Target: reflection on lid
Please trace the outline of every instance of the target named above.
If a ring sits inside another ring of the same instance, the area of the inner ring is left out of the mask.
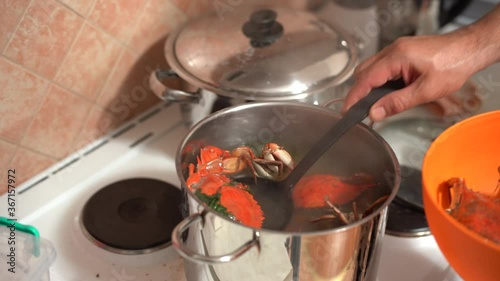
[[[254,48],[242,29],[252,13],[263,8],[259,7],[232,13],[221,21],[215,13],[191,21],[171,35],[166,45],[167,59],[169,63],[180,76],[196,86],[214,91],[225,96],[253,99],[277,98],[282,99],[297,99],[300,95],[313,93],[341,83],[350,77],[357,62],[357,54],[352,39],[322,21],[311,13],[283,8],[271,8],[276,14],[276,21],[283,26],[283,34],[270,44],[264,47]]]

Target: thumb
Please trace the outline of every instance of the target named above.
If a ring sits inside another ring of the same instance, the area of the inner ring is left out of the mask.
[[[373,105],[371,109],[369,114],[370,118],[373,122],[378,122],[388,117],[406,110],[421,103],[422,102],[415,93],[416,91],[418,82],[416,80],[415,82],[402,89],[394,91],[388,94]]]

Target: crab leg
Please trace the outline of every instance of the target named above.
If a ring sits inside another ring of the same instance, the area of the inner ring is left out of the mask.
[[[281,161],[271,160],[261,159],[255,158],[257,159],[253,159],[253,161],[256,165],[251,166],[255,166],[254,171],[257,171],[257,174],[262,177],[269,179],[274,179],[277,177],[273,175],[274,170],[270,168],[275,167],[277,168],[277,176],[278,178],[282,176],[283,172],[283,164]]]
[[[450,196],[450,205],[448,209],[446,209],[446,211],[451,212],[451,210],[455,209],[459,205],[461,201],[461,197],[463,190],[464,186],[464,182],[463,179],[455,178],[448,180],[448,184],[452,187],[449,188],[451,189]]]
[[[500,198],[500,165],[498,168],[499,177],[496,188],[495,189],[493,193],[493,197],[498,198]]]
[[[379,198],[372,204],[367,208],[363,215],[363,217],[365,217],[371,213],[378,205],[387,200],[389,196],[387,195]]]
[[[328,200],[325,200],[325,201],[328,205],[331,208],[338,214],[340,218],[346,225],[349,224],[349,217],[347,217],[345,213],[341,212],[337,207]]]
[[[287,151],[283,149],[283,147],[275,143],[270,143],[266,144],[262,151],[263,158],[267,160],[277,160],[281,162],[292,171],[295,167],[295,164],[291,156]]]
[[[353,202],[353,211],[354,219],[357,220],[362,219],[359,216],[358,212],[357,211],[357,206],[356,202]]]
[[[310,222],[316,222],[329,219],[335,219],[336,217],[335,215],[331,214],[327,215],[324,215],[314,219],[311,219]]]

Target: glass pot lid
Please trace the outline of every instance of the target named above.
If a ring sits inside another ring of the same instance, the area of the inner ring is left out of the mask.
[[[183,79],[196,86],[225,96],[250,100],[282,100],[301,99],[311,94],[339,84],[350,77],[358,59],[357,50],[351,37],[322,21],[309,12],[282,8],[268,8],[255,7],[229,13],[220,18],[215,12],[190,21],[173,32],[166,41],[165,50],[168,63]]]

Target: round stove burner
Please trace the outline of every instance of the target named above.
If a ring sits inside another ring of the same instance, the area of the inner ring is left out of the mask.
[[[392,202],[389,206],[388,211],[386,229],[386,233],[390,235],[396,236],[407,237],[415,237],[429,235],[431,234],[428,226],[426,218],[424,213],[415,210],[401,205],[397,202]]]
[[[106,186],[93,195],[86,203],[82,212],[82,226],[88,237],[102,247],[111,251],[121,253],[139,253],[150,252],[168,245],[171,239],[171,233],[173,229],[182,219],[181,207],[183,203],[182,192],[174,186],[158,180],[143,178],[137,178],[120,181]]]
[[[386,229],[386,233],[394,236],[415,237],[419,236],[430,235],[430,232],[425,215],[423,203],[422,192],[421,171],[407,166],[401,166],[401,173],[409,176],[402,177],[400,187],[396,196],[393,201],[389,206],[388,211],[388,216]]]
[[[420,170],[410,167],[402,165],[401,167],[401,171],[405,171],[404,174],[409,175],[401,178],[400,187],[396,196],[396,200],[398,200],[401,204],[422,212],[424,211],[422,191],[422,174]]]

